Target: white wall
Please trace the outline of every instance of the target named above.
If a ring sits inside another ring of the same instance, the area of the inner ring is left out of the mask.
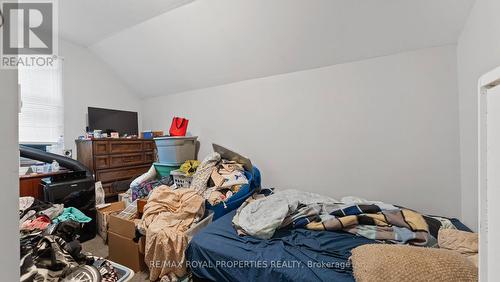
[[[65,119],[64,129],[65,147],[73,149],[73,154],[76,159],[75,139],[79,136],[84,134],[87,123],[87,107],[91,106],[96,107],[135,111],[140,111],[140,98],[127,88],[123,82],[117,78],[113,72],[97,57],[86,48],[61,40],[59,48],[61,57],[64,57],[63,72],[63,87]],[[141,124],[141,117],[139,112],[139,129]]]
[[[2,195],[0,198],[0,209],[2,217],[2,233],[0,243],[0,249],[3,253],[0,257],[0,268],[1,276],[3,281],[18,281],[19,277],[19,254],[18,207],[19,187],[18,179],[19,161],[18,136],[18,106],[17,71],[0,70],[0,132],[2,132],[2,140],[0,148],[0,178],[2,182]]]
[[[425,212],[450,216],[460,216],[458,101],[456,71],[456,51],[454,46],[445,46],[322,68],[251,80],[173,95],[146,99],[143,104],[143,128],[167,130],[173,115],[185,116],[190,119],[190,131],[199,137],[202,145],[199,158],[203,158],[211,149],[212,142],[224,145],[248,156],[261,169],[265,186],[308,190],[339,198],[346,195],[353,195],[400,204]]]
[[[350,62],[412,50],[455,43],[474,0],[438,0],[361,1],[317,0],[313,1],[295,0],[215,0],[211,1],[195,1],[112,35],[90,47],[138,92],[145,96],[158,96],[211,87],[251,79]]]
[[[457,48],[460,114],[461,169],[462,203],[462,216],[466,224],[476,229],[478,225],[478,189],[478,169],[477,156],[478,145],[477,92],[478,80],[480,76],[500,65],[500,19],[497,14],[500,9],[500,0],[477,0],[461,35],[459,39]]]

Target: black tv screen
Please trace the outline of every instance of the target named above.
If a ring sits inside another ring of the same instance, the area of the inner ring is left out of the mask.
[[[114,131],[118,132],[121,136],[125,134],[130,135],[138,135],[138,113],[136,112],[107,109],[88,107],[89,131],[97,130],[101,130],[108,133]]]

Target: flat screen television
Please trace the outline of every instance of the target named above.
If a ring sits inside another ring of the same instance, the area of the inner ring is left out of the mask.
[[[97,130],[101,130],[108,133],[115,131],[119,133],[121,137],[123,134],[131,135],[138,135],[138,114],[137,112],[107,109],[91,107],[88,107],[88,125],[90,131]]]

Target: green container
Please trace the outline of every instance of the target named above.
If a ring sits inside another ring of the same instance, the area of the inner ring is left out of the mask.
[[[171,171],[173,171],[179,169],[180,167],[179,165],[175,165],[162,163],[155,163],[153,164],[154,166],[156,171],[159,175],[160,177],[169,176]]]

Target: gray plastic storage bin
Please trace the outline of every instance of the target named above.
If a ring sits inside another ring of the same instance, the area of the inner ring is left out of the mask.
[[[183,164],[187,160],[194,160],[196,156],[195,157],[196,144],[197,136],[191,137],[160,137],[154,138],[156,145],[158,154],[159,162],[164,164],[179,165]]]

